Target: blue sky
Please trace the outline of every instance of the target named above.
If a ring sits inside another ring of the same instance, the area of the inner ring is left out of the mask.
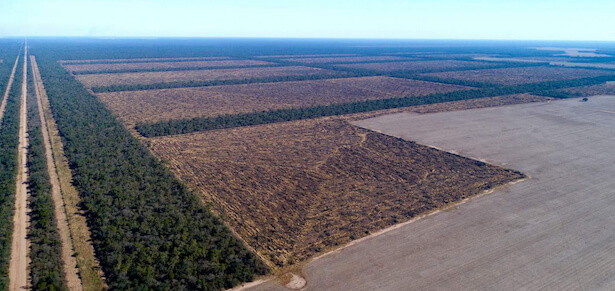
[[[584,1],[556,0],[504,0],[500,1],[470,0],[417,0],[354,0],[329,1],[315,0],[251,0],[202,1],[190,0],[0,0],[0,36],[154,36],[205,37],[286,37],[329,38],[397,38],[420,39],[511,39],[534,40],[615,40],[615,0],[590,0]]]

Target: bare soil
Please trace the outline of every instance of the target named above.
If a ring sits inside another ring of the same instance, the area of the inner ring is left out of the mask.
[[[498,64],[481,62],[450,60],[432,60],[430,61],[395,62],[381,63],[344,64],[337,66],[341,67],[374,70],[383,72],[400,71],[422,71],[465,68],[470,67],[497,66]]]
[[[335,63],[356,62],[375,61],[406,60],[411,60],[411,58],[400,57],[394,56],[357,56],[355,57],[329,57],[307,58],[289,58],[284,60],[295,62],[298,62],[307,64],[328,63]]]
[[[216,60],[214,61],[193,61],[171,62],[158,62],[126,63],[91,64],[65,64],[64,67],[71,72],[94,71],[119,70],[130,70],[153,69],[169,69],[180,68],[203,67],[221,67],[244,66],[271,65],[275,63],[253,60]]]

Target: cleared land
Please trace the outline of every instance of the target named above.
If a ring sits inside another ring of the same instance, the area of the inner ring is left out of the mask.
[[[172,82],[204,81],[213,80],[222,80],[243,79],[272,77],[295,76],[314,75],[329,74],[331,75],[340,73],[330,70],[299,66],[291,66],[287,67],[253,68],[229,69],[202,70],[186,71],[152,72],[108,74],[97,74],[79,75],[75,77],[87,87],[94,87],[114,85],[127,85],[150,84]]]
[[[607,83],[603,84],[590,86],[575,87],[562,89],[558,90],[567,93],[569,93],[583,97],[599,95],[615,95],[615,84],[611,83]]]
[[[212,202],[214,207],[243,239],[266,259],[279,266],[295,263],[383,228],[409,219],[422,213],[479,193],[496,185],[520,178],[521,174],[352,126],[346,120],[339,118],[316,119],[149,139],[145,141],[156,155],[165,160],[178,177],[201,192],[205,201]]]
[[[339,67],[372,70],[384,72],[401,71],[428,71],[463,68],[474,67],[493,67],[499,65],[494,63],[466,61],[452,60],[434,60],[430,61],[423,61],[401,62],[375,63],[349,64],[338,65]]]
[[[327,57],[342,57],[353,56],[357,56],[357,54],[304,54],[300,55],[266,55],[256,56],[256,58],[308,58]]]
[[[509,95],[493,97],[472,99],[459,101],[439,103],[435,104],[415,106],[406,108],[403,110],[408,112],[423,113],[421,114],[430,113],[443,112],[491,107],[495,107],[509,105],[538,102],[543,102],[553,100],[552,98],[527,94],[512,94],[514,95]]]
[[[615,110],[615,97],[596,97],[585,103],[572,100],[484,109],[420,115],[407,113],[385,116],[361,122],[364,126],[457,152],[523,171],[531,177],[528,181],[516,184],[458,206],[455,211],[445,211],[361,242],[308,264],[304,270],[308,283],[307,290],[603,290],[615,290],[615,264],[613,216],[615,212],[615,199],[612,194],[615,182],[611,177],[615,174],[615,115],[600,110]],[[284,290],[271,282],[249,290]]]
[[[349,78],[270,83],[256,84],[234,85],[188,88],[100,93],[96,95],[130,127],[137,122],[153,122],[171,119],[182,119],[207,116],[211,117],[226,114],[234,114],[275,109],[305,107],[328,104],[407,96],[419,96],[436,93],[443,93],[470,88],[468,87],[388,77],[362,77],[360,78]]]
[[[214,61],[194,61],[172,62],[163,62],[121,63],[91,64],[68,64],[63,67],[72,72],[85,72],[115,70],[135,70],[158,69],[167,69],[199,67],[228,67],[251,66],[273,65],[274,63],[264,61],[252,60],[218,60]]]
[[[531,67],[509,68],[459,71],[433,73],[423,74],[426,76],[433,76],[441,78],[450,79],[505,85],[512,85],[550,81],[567,80],[581,78],[586,78],[609,75],[615,75],[615,71],[565,68],[540,66],[541,67]]]
[[[58,62],[62,64],[76,64],[99,63],[116,63],[139,62],[152,62],[187,61],[210,60],[219,60],[232,59],[229,57],[189,57],[185,58],[145,58],[123,59],[93,59],[71,60],[59,60]]]
[[[288,58],[284,60],[288,61],[297,62],[309,64],[324,63],[335,63],[356,62],[379,61],[385,61],[410,60],[410,58],[394,56],[359,56],[355,57],[329,57],[307,58]]]

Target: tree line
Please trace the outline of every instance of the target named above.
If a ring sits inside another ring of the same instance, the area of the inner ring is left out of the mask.
[[[62,253],[62,243],[58,231],[56,218],[54,212],[54,202],[52,198],[52,190],[48,171],[41,125],[38,113],[38,106],[34,91],[32,73],[30,69],[28,76],[30,81],[28,84],[28,131],[29,145],[27,157],[27,162],[29,174],[28,183],[30,214],[30,225],[28,231],[28,236],[31,245],[30,252],[30,274],[31,282],[33,290],[68,290],[63,266]]]
[[[135,129],[142,135],[146,137],[153,137],[229,128],[322,117],[364,112],[446,102],[523,93],[530,93],[561,98],[557,90],[562,88],[583,86],[597,84],[615,80],[615,75],[590,78],[534,83],[509,86],[497,86],[443,93],[439,93],[422,96],[412,96],[334,104],[324,105],[302,108],[282,109],[230,115],[225,115],[214,117],[200,117],[188,119],[162,121],[154,123],[137,123]]]
[[[8,98],[4,114],[0,124],[0,290],[8,290],[8,271],[11,253],[13,226],[13,221],[15,198],[18,148],[19,140],[19,114],[21,90],[21,86],[20,82],[13,82]],[[22,71],[22,66],[17,65],[16,76],[20,76]],[[8,81],[9,71],[7,75],[2,69],[4,76],[3,81]],[[11,70],[14,62],[10,62]],[[0,96],[4,95],[3,91]]]
[[[57,58],[47,55],[45,51],[33,50],[37,57],[43,81],[47,91],[51,108],[64,143],[64,149],[72,171],[75,186],[80,193],[82,205],[92,236],[92,241],[109,287],[116,290],[215,290],[232,287],[242,282],[251,281],[255,276],[267,273],[269,268],[246,248],[216,216],[199,200],[198,195],[187,188],[126,129],[96,97],[92,95],[57,63]]]

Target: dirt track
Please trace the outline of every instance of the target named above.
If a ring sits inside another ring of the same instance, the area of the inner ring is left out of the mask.
[[[29,225],[28,206],[27,200],[28,198],[27,183],[28,179],[27,160],[27,149],[29,145],[27,135],[27,109],[26,105],[27,87],[27,43],[24,49],[23,78],[21,99],[19,137],[18,154],[18,163],[16,185],[16,196],[14,222],[14,229],[12,239],[11,258],[9,268],[9,290],[14,291],[21,290],[29,287],[29,273],[28,269],[29,261],[28,253],[29,249],[29,242],[27,239],[27,229]]]
[[[62,196],[58,174],[55,166],[51,147],[50,136],[48,129],[47,120],[43,110],[43,106],[41,98],[42,82],[38,68],[35,61],[34,56],[31,56],[31,63],[33,72],[34,84],[43,138],[45,148],[45,152],[49,177],[52,189],[52,197],[54,204],[54,212],[57,222],[58,231],[62,242],[62,259],[64,263],[64,269],[69,290],[83,290],[80,278],[79,277],[76,259],[73,255],[74,251],[67,218],[64,202]]]
[[[6,85],[6,88],[0,106],[0,120],[2,120],[7,102],[9,92],[14,80],[14,77],[16,70],[19,58],[19,54],[16,58],[15,63],[12,69],[12,72],[8,81]]]

